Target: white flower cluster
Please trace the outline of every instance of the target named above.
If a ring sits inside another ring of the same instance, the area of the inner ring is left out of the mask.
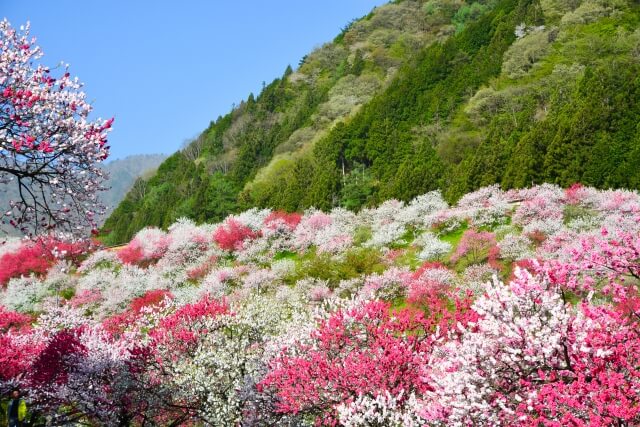
[[[495,397],[496,388],[501,384],[517,382],[521,371],[535,372],[538,366],[553,364],[562,367],[562,339],[569,325],[570,313],[557,292],[547,289],[546,285],[523,270],[516,270],[516,279],[507,286],[496,279],[486,293],[478,298],[472,307],[480,316],[478,322],[460,330],[463,338],[452,340],[438,348],[429,364],[429,375],[435,390],[431,396],[449,412],[449,421],[454,425],[497,425],[500,421],[497,411],[501,407],[490,400]],[[512,396],[502,396],[506,400]]]
[[[532,243],[530,239],[524,235],[508,233],[498,244],[501,257],[505,259],[513,261],[532,257],[533,253],[531,249]]]
[[[353,235],[358,224],[357,218],[354,213],[342,208],[336,208],[330,212],[331,223],[327,226],[319,230],[316,234],[313,242],[317,247],[319,252],[336,253],[342,252],[352,246],[353,239]]]
[[[13,237],[11,237],[4,240],[0,242],[0,257],[4,256],[3,255],[17,252],[22,246],[24,244],[25,240]]]
[[[443,198],[440,190],[427,193],[416,197],[403,209],[398,213],[397,220],[402,223],[408,225],[418,228],[426,229],[432,225],[435,216],[438,212],[446,210],[449,206]]]
[[[163,231],[154,227],[146,227],[138,232],[133,239],[141,249],[145,258],[157,258],[161,257],[169,246],[169,236]]]
[[[431,232],[425,232],[415,239],[414,244],[423,248],[417,256],[422,260],[434,260],[439,259],[451,252],[452,248],[451,244],[441,240]]]
[[[461,277],[458,281],[459,287],[462,289],[466,289],[471,290],[474,294],[479,295],[483,294],[487,289],[487,285],[491,280],[493,276],[497,273],[492,267],[487,264],[476,264],[468,267],[464,270]]]
[[[239,214],[229,217],[235,219],[244,225],[255,231],[260,230],[263,226],[265,220],[271,212],[269,209],[263,209],[253,208]]]
[[[506,213],[511,207],[507,195],[500,189],[499,185],[496,184],[491,186],[485,187],[463,196],[458,203],[456,211],[463,218],[469,218],[476,227],[486,226],[505,223],[507,219]]]
[[[545,27],[544,25],[538,26],[528,26],[524,23],[521,23],[516,26],[514,33],[515,35],[518,39],[525,37],[526,35],[542,31],[544,31]]]
[[[100,266],[111,267],[118,265],[119,261],[115,252],[108,250],[100,250],[93,253],[85,260],[82,263],[78,269],[78,272],[83,273],[87,272]]]
[[[364,299],[381,299],[390,301],[400,297],[406,296],[406,287],[403,281],[412,273],[407,269],[402,269],[393,267],[380,274],[376,274],[366,277],[361,290],[358,295]]]
[[[377,426],[400,427],[416,427],[425,425],[425,420],[420,417],[421,406],[414,395],[410,395],[408,399],[402,399],[402,392],[397,396],[393,396],[387,391],[374,397],[367,395],[360,396],[350,403],[346,404],[340,404],[336,408],[341,425],[345,427],[362,427]]]
[[[11,279],[2,294],[1,298],[2,304],[11,310],[26,313],[36,312],[41,310],[42,304],[46,297],[54,296],[55,290],[50,288],[43,282],[34,277],[24,277],[17,279]]]
[[[369,241],[365,242],[364,246],[375,247],[382,247],[394,242],[401,238],[406,231],[405,224],[400,221],[400,213],[403,211],[404,203],[392,199],[385,202],[375,209],[365,209],[360,213],[360,217],[365,219],[369,224],[373,231],[372,236]]]

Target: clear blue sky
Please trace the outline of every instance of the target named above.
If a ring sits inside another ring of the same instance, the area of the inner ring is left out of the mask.
[[[236,1],[205,0],[159,1],[113,0],[109,1],[77,0],[40,1],[0,0],[0,18],[6,17],[15,28],[29,20],[32,26],[31,32],[45,52],[42,62],[52,66],[62,60],[70,64],[71,74],[79,77],[85,84],[85,90],[94,106],[95,116],[116,118],[110,138],[112,158],[141,153],[172,153],[187,139],[195,136],[213,120],[229,111],[232,104],[246,98],[250,92],[258,93],[263,81],[268,82],[281,75],[289,63],[295,68],[302,57],[315,47],[333,39],[350,20],[367,14],[373,7],[384,4],[385,0],[308,0]]]

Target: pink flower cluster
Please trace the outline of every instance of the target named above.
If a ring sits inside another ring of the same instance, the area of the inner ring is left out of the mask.
[[[11,278],[16,278],[33,274],[42,276],[46,274],[50,268],[56,261],[65,260],[73,263],[77,265],[87,252],[91,249],[92,243],[88,241],[66,241],[51,237],[42,237],[35,240],[26,240],[22,242],[16,250],[5,253],[0,256],[0,285],[6,285]]]
[[[229,218],[224,224],[219,226],[214,233],[214,239],[220,248],[231,251],[236,250],[241,250],[246,239],[247,241],[258,237],[258,233],[253,231],[251,228],[241,223],[237,220],[233,218]]]

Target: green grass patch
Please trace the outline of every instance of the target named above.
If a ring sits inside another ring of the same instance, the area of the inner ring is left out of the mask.
[[[335,287],[341,280],[345,280],[376,273],[381,273],[387,268],[380,250],[373,248],[354,248],[349,250],[342,256],[338,258],[326,253],[316,255],[315,253],[310,256],[305,255],[298,265],[295,275],[291,279],[295,281],[304,278],[309,277],[328,281],[330,287]]]
[[[61,297],[66,300],[69,300],[75,296],[75,288],[71,287],[73,288],[69,288],[63,289],[59,293]]]
[[[285,259],[295,260],[298,258],[298,254],[295,252],[285,250],[276,253],[273,258],[274,261],[277,261]]]
[[[371,239],[372,233],[371,227],[367,226],[360,226],[356,228],[354,235],[353,240],[355,246],[360,246],[365,242]]]
[[[418,251],[419,253],[419,248],[414,247],[410,245],[403,254],[397,257],[394,261],[393,265],[400,267],[406,266],[412,270],[414,270],[420,266],[423,262],[417,257]]]
[[[465,221],[462,226],[457,229],[443,235],[439,236],[439,239],[448,243],[452,245],[452,252],[455,250],[461,239],[463,234],[468,229],[468,225]]]
[[[597,215],[595,211],[582,206],[576,205],[565,205],[563,212],[563,223],[566,225],[572,221],[581,218],[591,218]]]

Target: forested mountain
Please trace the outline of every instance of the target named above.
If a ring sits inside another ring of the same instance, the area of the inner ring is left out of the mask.
[[[287,68],[282,77],[265,86],[257,98],[252,94],[224,117],[217,118],[191,145],[169,157],[149,180],[138,182],[105,224],[105,239],[111,243],[124,242],[145,225],[167,226],[183,215],[201,221],[216,221],[231,212],[255,206],[299,211],[312,206],[323,209],[341,205],[353,210],[391,198],[406,200],[439,187],[450,202],[471,190],[496,182],[507,188],[549,182],[567,186],[577,181],[594,186],[638,188],[640,181],[640,77],[640,11],[636,2],[621,0],[495,0],[485,1],[433,0],[425,1],[397,1],[378,8],[365,17],[349,24],[336,38],[303,58],[297,69]]]

